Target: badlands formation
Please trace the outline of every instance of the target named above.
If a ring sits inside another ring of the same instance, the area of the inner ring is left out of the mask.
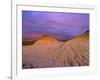
[[[84,33],[84,34],[71,40],[63,42],[59,41],[54,38],[50,36],[44,36],[40,39],[35,42],[34,44],[27,46],[23,46],[22,49],[23,47],[22,56],[22,65],[23,69],[38,68],[43,68],[58,67],[67,67],[82,66],[88,66],[89,64],[89,33]]]

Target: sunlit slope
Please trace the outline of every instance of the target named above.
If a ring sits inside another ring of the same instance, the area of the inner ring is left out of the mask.
[[[35,43],[34,46],[37,45],[41,45],[39,46],[44,45],[49,45],[54,44],[59,42],[54,38],[50,36],[44,35],[46,36],[44,36]]]
[[[51,37],[46,36],[41,38],[41,39],[34,43],[34,45],[28,46],[23,46],[23,52],[22,56],[23,56],[22,60],[23,68],[40,68],[55,67],[62,67],[77,66],[85,66],[89,65],[89,37],[88,33],[86,33],[78,37],[68,41],[64,42],[57,41],[57,40]]]

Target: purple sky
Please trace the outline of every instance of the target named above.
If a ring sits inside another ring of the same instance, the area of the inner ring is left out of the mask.
[[[41,12],[37,11],[39,12],[35,11],[22,11],[22,28],[23,36],[22,34],[23,39],[34,40],[36,40],[44,35],[49,35],[54,37],[59,40],[69,40],[82,34],[87,31],[89,31],[89,14],[81,13],[70,13],[54,12]]]

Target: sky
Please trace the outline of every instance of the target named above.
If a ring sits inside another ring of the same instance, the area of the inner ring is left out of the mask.
[[[52,12],[36,11],[22,11],[22,36],[23,40],[37,40],[44,36],[45,35],[53,36],[54,37],[59,40],[69,40],[81,35],[88,31],[89,31],[89,14],[85,13],[69,13],[65,12],[67,13],[63,12]]]

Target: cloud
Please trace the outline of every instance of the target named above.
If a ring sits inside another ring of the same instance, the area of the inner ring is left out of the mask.
[[[37,39],[37,35],[36,35],[32,36],[32,32],[34,35],[34,33],[41,34],[45,34],[54,36],[58,38],[59,39],[66,39],[70,38],[69,39],[74,37],[77,36],[78,36],[85,32],[89,30],[89,14],[79,13],[64,13],[58,12],[60,13],[56,12],[43,12],[27,11],[23,11],[22,14],[22,29],[24,34],[25,32],[24,37],[25,39],[25,36],[30,39],[34,37],[34,40],[35,38],[34,36],[36,36],[36,39]],[[30,35],[26,34],[27,33],[31,33]]]
[[[42,37],[43,36],[45,35],[41,34],[28,32],[24,32],[23,34],[22,32],[23,40],[31,40],[29,39],[33,40],[36,40]]]

